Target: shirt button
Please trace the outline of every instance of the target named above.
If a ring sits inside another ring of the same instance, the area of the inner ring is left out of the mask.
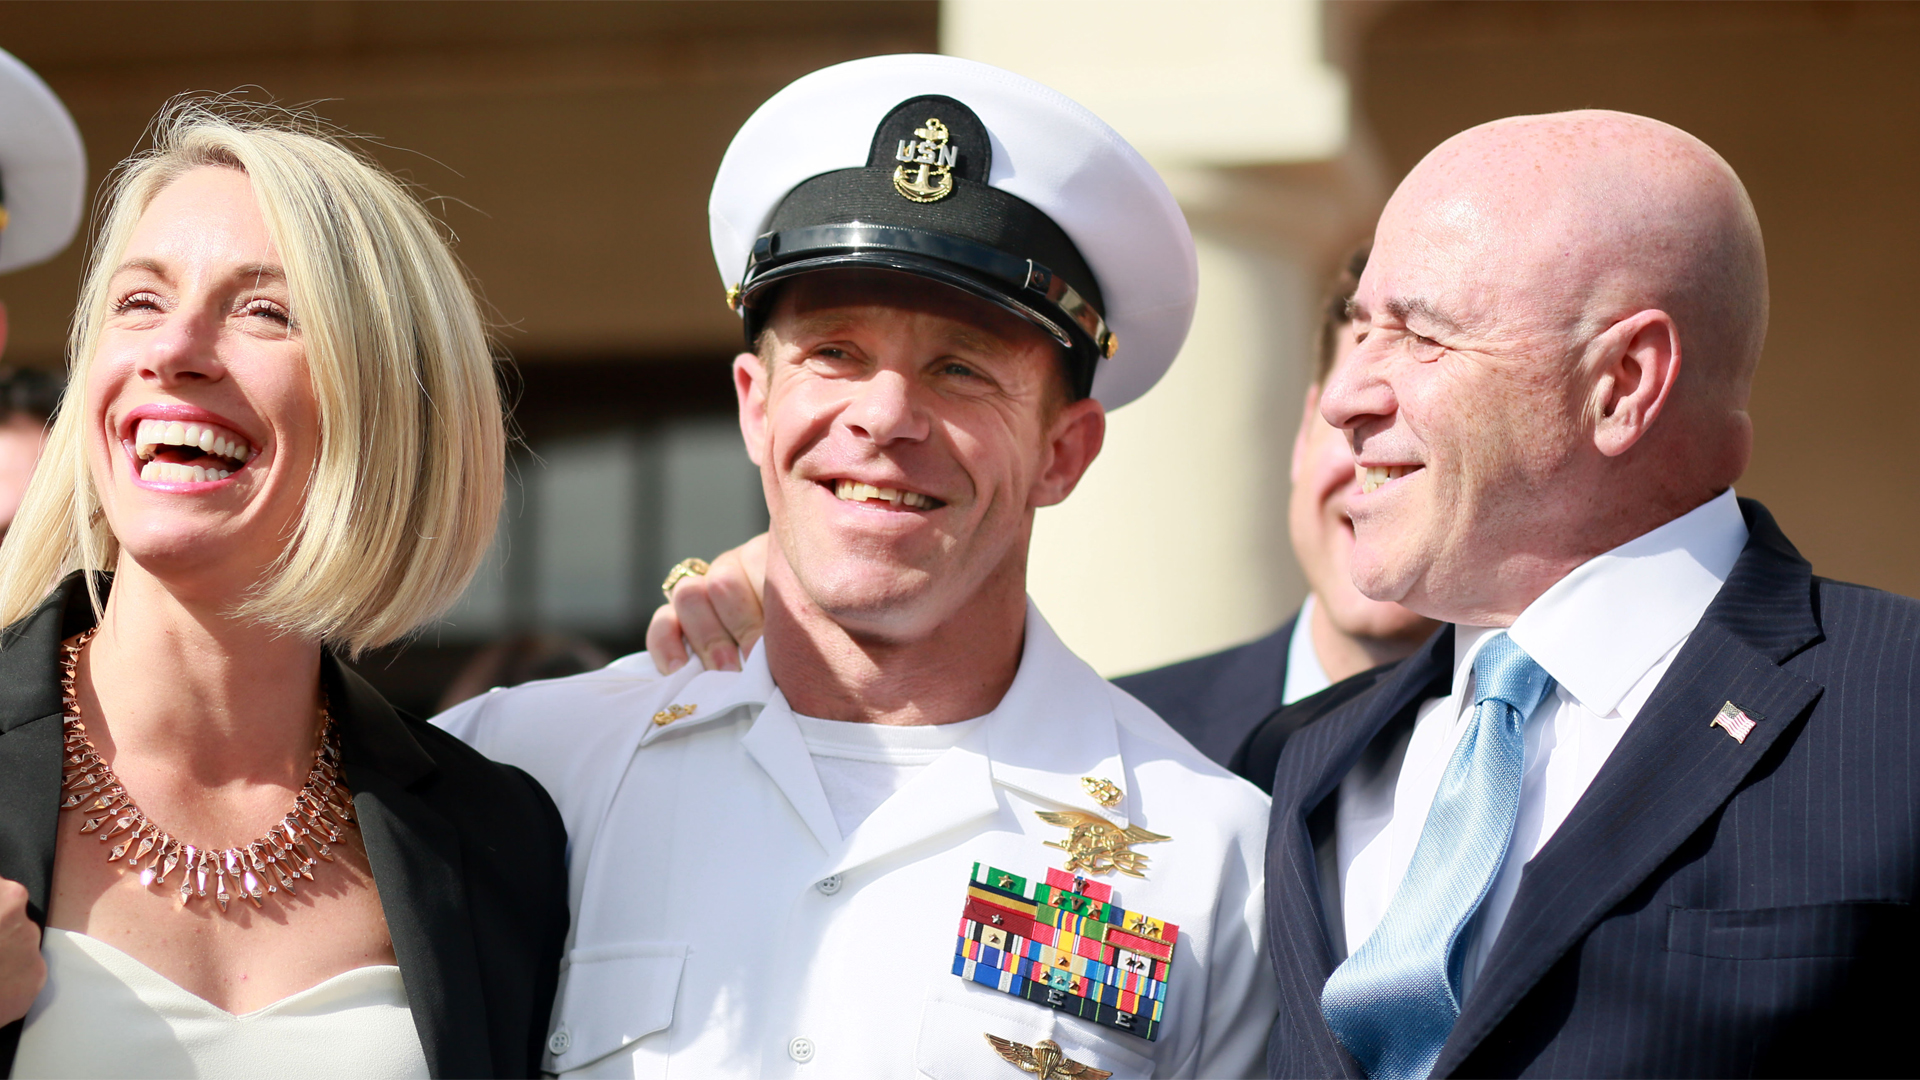
[[[796,1062],[804,1064],[810,1061],[814,1056],[816,1048],[812,1040],[803,1036],[792,1038],[787,1048],[790,1058]]]
[[[829,895],[837,893],[842,886],[842,879],[840,875],[835,874],[822,879],[816,883],[816,887],[821,893]]]
[[[570,1030],[564,1025],[551,1033],[546,1043],[546,1047],[550,1053],[557,1056],[564,1054],[570,1049],[571,1043]]]

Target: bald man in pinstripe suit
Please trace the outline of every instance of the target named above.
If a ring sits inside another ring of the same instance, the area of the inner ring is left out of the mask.
[[[1766,330],[1766,266],[1757,217],[1733,169],[1697,138],[1646,117],[1593,111],[1499,120],[1447,140],[1410,174],[1388,204],[1353,305],[1360,345],[1325,388],[1322,415],[1348,433],[1364,489],[1351,501],[1356,585],[1447,624],[1420,652],[1281,711],[1241,749],[1240,767],[1274,794],[1267,869],[1271,940],[1284,998],[1268,1061],[1275,1076],[1593,1076],[1866,1075],[1912,1071],[1903,1044],[1916,929],[1912,906],[1920,842],[1920,602],[1816,577],[1764,508],[1732,491],[1752,452],[1746,401]]]

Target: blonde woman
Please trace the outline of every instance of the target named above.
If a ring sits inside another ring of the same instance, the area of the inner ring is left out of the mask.
[[[0,557],[0,878],[0,1071],[17,1076],[281,1075],[438,1076],[529,1075],[536,1070],[565,930],[564,832],[549,797],[523,773],[489,762],[430,726],[401,717],[336,658],[397,640],[452,604],[482,557],[499,508],[504,434],[492,362],[471,288],[428,214],[391,176],[295,119],[192,103],[162,114],[154,149],[117,170],[71,337],[72,377],[40,468]]]

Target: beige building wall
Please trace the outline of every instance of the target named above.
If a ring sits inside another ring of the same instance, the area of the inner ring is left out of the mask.
[[[1308,378],[1321,282],[1345,245],[1366,229],[1378,185],[1350,151],[1347,79],[1326,58],[1323,11],[1317,0],[1213,0],[946,0],[942,7],[941,49],[1024,73],[1079,100],[1115,127],[1164,174],[1195,230],[1201,295],[1190,340],[1164,381],[1143,398],[1111,415],[1104,454],[1068,502],[1039,514],[1031,562],[1030,591],[1063,639],[1105,675],[1122,674],[1225,647],[1268,632],[1294,612],[1306,593],[1285,532],[1290,456]]]

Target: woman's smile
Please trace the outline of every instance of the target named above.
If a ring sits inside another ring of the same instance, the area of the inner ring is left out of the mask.
[[[172,491],[202,491],[227,480],[253,460],[258,452],[250,440],[237,432],[231,421],[189,406],[151,404],[135,408],[122,423],[122,444],[135,462],[137,483],[143,487]]]

